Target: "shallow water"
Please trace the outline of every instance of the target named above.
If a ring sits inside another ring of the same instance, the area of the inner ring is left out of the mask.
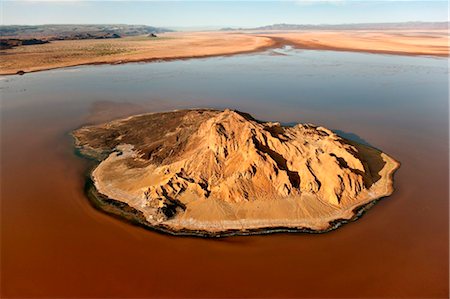
[[[446,297],[448,293],[448,119],[447,59],[323,51],[298,51],[287,48],[265,53],[227,57],[153,63],[77,67],[1,78],[1,247],[2,297]],[[395,194],[381,201],[362,218],[333,232],[319,235],[293,234],[225,238],[217,240],[173,237],[145,230],[106,215],[91,207],[83,192],[84,176],[89,166],[88,162],[74,154],[69,132],[84,124],[106,121],[116,117],[149,111],[159,111],[195,107],[230,108],[250,112],[255,118],[285,123],[310,122],[330,128],[381,149],[401,162],[402,166],[395,176]]]

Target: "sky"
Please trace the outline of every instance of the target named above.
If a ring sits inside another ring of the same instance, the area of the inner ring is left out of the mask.
[[[1,24],[6,25],[73,24],[139,24],[173,28],[183,27],[188,28],[254,27],[279,23],[300,24],[315,24],[372,23],[416,21],[448,21],[448,1],[402,1],[386,0],[382,1],[330,0],[324,1],[306,0],[284,1],[219,1],[215,0],[207,1],[91,1],[69,0],[60,1],[18,0],[0,0],[1,6]]]

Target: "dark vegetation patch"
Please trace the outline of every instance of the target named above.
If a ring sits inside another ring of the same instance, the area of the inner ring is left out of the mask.
[[[16,47],[21,46],[32,45],[49,43],[49,41],[45,40],[38,39],[32,38],[34,39],[0,39],[0,50],[10,49]]]
[[[141,154],[141,158],[155,164],[163,164],[170,162],[177,154],[185,149],[187,142],[193,133],[197,131],[200,125],[219,111],[209,110],[184,110],[169,112],[140,115],[128,120],[109,123],[108,126],[102,125],[88,127],[80,129],[74,132],[74,136],[78,139],[79,146],[87,146],[103,152],[111,152],[118,144],[129,144],[133,145],[135,150]]]

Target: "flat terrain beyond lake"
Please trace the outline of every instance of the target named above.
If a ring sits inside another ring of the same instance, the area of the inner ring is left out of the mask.
[[[1,100],[1,261],[2,297],[216,297],[320,297],[446,297],[448,293],[448,179],[448,59],[324,51],[302,51],[284,48],[258,54],[164,62],[76,67],[0,78]],[[83,125],[99,123],[130,114],[198,107],[236,109],[250,113],[257,119],[292,124],[299,122],[317,124],[334,130],[343,136],[379,148],[403,164],[395,175],[395,193],[382,200],[359,220],[326,234],[281,234],[213,239],[174,237],[143,229],[102,213],[91,206],[83,191],[86,175],[93,164],[75,154],[70,132]]]

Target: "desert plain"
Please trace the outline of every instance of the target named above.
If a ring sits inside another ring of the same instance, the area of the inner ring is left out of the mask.
[[[182,59],[217,56],[255,52],[286,46],[303,49],[364,52],[385,54],[406,55],[419,55],[441,57],[449,57],[449,39],[447,30],[439,29],[429,29],[423,30],[415,29],[411,30],[346,30],[334,31],[322,30],[308,31],[304,30],[288,31],[267,30],[263,31],[219,31],[197,32],[169,32],[158,34],[157,38],[146,36],[130,36],[116,39],[96,40],[98,39],[52,41],[51,43],[14,48],[0,51],[0,75],[7,75],[74,66],[90,64],[117,64],[134,62]]]

